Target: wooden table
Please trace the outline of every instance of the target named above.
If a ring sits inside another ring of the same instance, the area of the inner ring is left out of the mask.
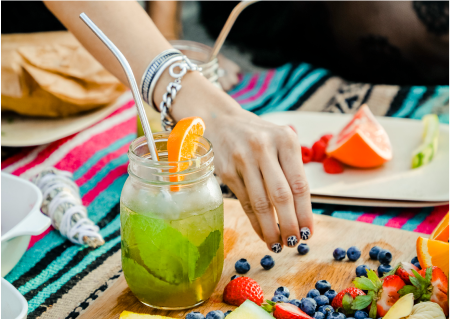
[[[236,307],[222,303],[222,293],[231,276],[235,274],[234,263],[241,258],[246,258],[251,265],[251,269],[246,275],[256,280],[261,286],[265,295],[265,299],[271,299],[276,288],[280,286],[287,286],[291,292],[291,298],[302,299],[318,280],[327,279],[332,285],[332,289],[339,291],[352,285],[351,281],[355,278],[355,269],[358,265],[365,264],[374,269],[378,267],[379,263],[369,259],[369,250],[376,245],[391,251],[394,258],[392,266],[401,261],[409,261],[416,255],[415,248],[415,241],[420,234],[386,227],[340,219],[327,216],[314,215],[315,225],[315,232],[313,237],[307,241],[311,251],[306,255],[302,256],[298,254],[296,248],[284,248],[280,254],[275,254],[269,251],[253,230],[238,201],[225,198],[225,262],[222,277],[212,297],[201,306],[193,309],[206,315],[208,311],[221,309],[223,313]],[[129,289],[123,275],[78,318],[118,318],[121,312],[125,310],[141,313],[147,313],[167,316],[175,318],[185,318],[185,314],[193,310],[173,311],[166,311],[153,309],[143,305],[135,297]],[[332,253],[335,248],[340,247],[346,249],[354,245],[361,249],[362,255],[358,261],[352,263],[346,259],[340,262],[333,259]],[[260,264],[261,257],[269,253],[275,260],[275,267],[268,271],[264,270]]]

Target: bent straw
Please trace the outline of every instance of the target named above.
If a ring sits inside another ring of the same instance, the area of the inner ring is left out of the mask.
[[[208,62],[214,60],[217,56],[220,50],[223,45],[226,38],[240,13],[247,7],[252,4],[259,1],[255,0],[253,1],[243,1],[236,5],[228,18],[217,39],[211,52]]]
[[[139,92],[138,86],[137,84],[131,68],[128,62],[124,56],[116,46],[112,42],[89,18],[85,13],[81,13],[79,17],[97,36],[108,48],[114,55],[122,66],[123,69],[127,77],[138,112],[139,117],[143,128],[147,143],[153,161],[159,161],[158,155],[156,150],[156,146],[154,141],[152,132],[145,111]]]

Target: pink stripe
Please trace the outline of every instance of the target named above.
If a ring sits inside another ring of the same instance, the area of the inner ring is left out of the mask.
[[[96,135],[73,149],[60,160],[55,166],[58,169],[74,172],[99,150],[103,149],[115,141],[131,133],[136,132],[136,118],[132,116],[132,118]]]
[[[79,186],[83,185],[86,182],[90,179],[108,163],[112,160],[126,153],[129,147],[129,145],[127,144],[107,155],[101,159],[93,166],[81,177],[75,182]]]
[[[238,101],[239,103],[243,104],[254,101],[255,100],[262,96],[269,86],[270,82],[272,79],[275,73],[275,71],[273,70],[268,71],[268,72],[263,84],[258,92],[254,95],[246,99]]]
[[[441,206],[435,207],[431,214],[426,217],[422,223],[418,225],[416,229],[413,231],[427,234],[431,234],[436,227],[439,223],[449,211],[449,205],[443,205],[445,206]]]
[[[41,239],[51,231],[54,230],[53,226],[49,226],[44,232],[39,235],[35,236],[31,236],[31,239],[29,244],[27,250],[31,248],[35,243]]]
[[[119,177],[127,172],[127,168],[128,164],[124,164],[116,168],[109,172],[107,176],[100,181],[95,187],[86,194],[85,195],[82,200],[83,201],[83,205],[87,206],[104,190]]]
[[[373,223],[374,219],[382,214],[380,213],[364,213],[356,219],[356,221],[368,223]]]
[[[398,228],[402,228],[405,223],[410,219],[414,217],[420,210],[415,208],[413,209],[405,209],[399,214],[395,217],[392,218],[384,225],[388,227]]]
[[[120,107],[110,114],[103,119],[98,122],[104,121],[103,120],[111,117],[122,112],[123,111],[132,107],[134,107],[135,104],[133,99],[131,99],[131,100],[127,102],[122,106]]]
[[[29,163],[15,170],[15,171],[11,173],[18,176],[20,175],[26,171],[39,164],[43,162],[54,152],[62,145],[73,138],[76,134],[73,134],[73,135],[63,138],[52,143],[47,147],[39,153],[35,159]]]
[[[251,79],[246,87],[231,96],[235,99],[244,94],[252,90],[253,90],[257,83],[259,76],[259,74],[255,74]]]
[[[13,156],[8,158],[4,161],[1,164],[1,168],[2,170],[6,168],[12,164],[20,160],[29,154],[32,150],[36,148],[37,147],[24,147],[20,153],[16,154]]]

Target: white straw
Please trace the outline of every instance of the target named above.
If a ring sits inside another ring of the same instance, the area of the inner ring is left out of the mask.
[[[145,111],[139,92],[138,86],[137,84],[131,68],[128,62],[124,56],[120,51],[111,41],[89,18],[85,13],[81,13],[80,17],[85,23],[97,36],[108,48],[115,56],[122,66],[125,73],[126,73],[127,77],[138,112],[139,117],[141,122],[151,156],[152,160],[159,161],[153,136]]]

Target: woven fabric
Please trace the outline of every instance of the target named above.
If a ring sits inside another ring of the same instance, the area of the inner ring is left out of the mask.
[[[127,150],[130,143],[136,136],[136,113],[130,93],[126,93],[126,103],[105,119],[81,132],[43,146],[25,149],[20,153],[2,162],[2,171],[28,179],[46,167],[51,166],[72,172],[81,194],[83,204],[87,206],[89,217],[100,227],[100,231],[106,242],[103,246],[94,249],[72,244],[51,227],[41,235],[32,238],[28,249],[20,261],[6,277],[25,297],[29,305],[28,318],[74,318],[79,315],[114,282],[120,272],[120,241],[119,200],[122,187],[127,177]],[[295,110],[334,112],[354,112],[363,101],[373,106],[374,114],[401,117],[419,118],[424,114],[432,112],[439,114],[441,122],[448,123],[448,109],[449,87],[398,87],[348,83],[329,74],[326,70],[314,68],[308,64],[288,65],[261,73],[244,75],[240,84],[229,93],[246,109],[259,114],[272,111]],[[359,207],[313,204],[314,213],[429,234],[448,211],[448,206],[417,209],[399,209]],[[229,194],[229,190],[223,185],[224,194]]]

